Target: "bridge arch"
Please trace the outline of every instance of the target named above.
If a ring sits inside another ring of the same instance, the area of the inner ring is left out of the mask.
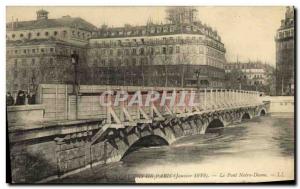
[[[251,118],[251,114],[248,112],[244,112],[243,114],[242,112],[241,121],[250,120]]]
[[[205,133],[213,133],[217,132],[220,128],[224,128],[224,123],[218,118],[214,118],[212,121],[211,120],[205,130]]]
[[[267,112],[265,108],[262,108],[259,112],[259,116],[265,116]]]
[[[162,137],[158,135],[149,135],[139,138],[135,141],[125,150],[124,151],[122,155],[121,160],[131,153],[139,149],[149,147],[158,146],[162,146],[169,145],[169,143],[167,139]]]

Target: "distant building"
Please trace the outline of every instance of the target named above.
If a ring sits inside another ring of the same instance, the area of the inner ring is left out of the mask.
[[[233,80],[229,81],[228,85],[233,87],[236,83],[243,82],[243,86],[242,89],[253,90],[266,90],[266,86],[268,89],[268,93],[270,92],[269,89],[270,86],[267,85],[272,85],[271,78],[273,76],[273,72],[274,68],[268,64],[260,62],[261,61],[251,61],[247,62],[232,62],[225,65],[225,71],[228,76],[231,73],[235,72],[236,76],[235,74]]]
[[[281,25],[277,32],[275,39],[276,45],[276,95],[294,95],[294,74],[295,70],[294,67],[295,63],[294,44],[295,39],[294,36],[294,7],[286,7],[285,19],[281,20]]]
[[[202,23],[196,19],[196,9],[188,7],[167,8],[167,17],[168,23],[164,24],[156,24],[149,20],[145,26],[137,26],[125,25],[124,27],[110,28],[105,25],[99,28],[97,36],[89,40],[88,63],[92,70],[98,70],[92,77],[94,82],[103,84],[132,85],[165,86],[184,86],[223,87],[225,75],[224,68],[225,60],[225,48],[218,33],[210,27]]]
[[[96,27],[80,18],[73,18],[69,16],[65,16],[57,19],[48,19],[48,12],[44,10],[39,10],[37,13],[37,19],[30,21],[19,21],[17,20],[6,24],[6,41],[7,49],[6,47],[7,66],[6,70],[7,82],[7,90],[14,93],[18,90],[32,90],[38,83],[69,83],[73,82],[73,67],[70,61],[70,56],[73,51],[76,51],[80,56],[81,60],[79,61],[81,65],[86,64],[86,52],[88,41],[92,36],[96,30]]]

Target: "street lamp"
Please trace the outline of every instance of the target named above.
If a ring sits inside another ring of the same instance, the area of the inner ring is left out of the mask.
[[[242,76],[244,75],[240,75],[237,79],[237,80],[239,83],[239,90],[243,89],[242,88],[242,80],[245,79],[246,79],[246,75]]]
[[[199,79],[200,75],[201,71],[200,73],[200,68],[194,72],[196,74],[197,80],[197,89],[199,89]]]
[[[72,55],[71,53],[71,62],[74,67],[74,77],[73,90],[73,94],[75,94],[75,104],[76,102],[75,106],[76,110],[75,111],[75,117],[77,120],[78,116],[78,87],[77,74],[78,70],[77,72],[77,68],[79,61],[79,56],[80,55],[76,54],[76,51],[73,51]]]
[[[73,93],[76,94],[77,94],[77,84],[78,86],[77,73],[78,73],[77,66],[79,62],[79,56],[80,55],[76,54],[76,51],[72,51],[74,52],[71,55],[71,62],[74,67],[74,74],[73,89]]]

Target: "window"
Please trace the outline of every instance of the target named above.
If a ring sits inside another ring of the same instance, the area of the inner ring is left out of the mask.
[[[134,47],[132,50],[132,54],[135,55],[136,55],[136,49]]]
[[[15,54],[18,54],[18,50],[15,50]]]
[[[57,36],[58,32],[56,31],[54,31],[54,36]]]
[[[166,54],[166,47],[164,47],[162,48],[163,54]]]
[[[40,33],[39,32],[35,35],[40,36]]]
[[[15,38],[15,34],[12,34],[12,38]]]
[[[144,48],[140,48],[140,55],[144,55]]]
[[[112,55],[113,55],[113,49],[110,49],[109,54]]]
[[[67,31],[63,31],[63,37],[66,37],[67,35]]]
[[[106,49],[102,49],[102,54],[105,55],[106,55],[106,51],[107,53]]]
[[[101,62],[104,67],[106,64],[106,60],[104,58]]]
[[[153,55],[154,55],[154,48],[152,46],[150,49],[150,54]]]
[[[178,46],[176,46],[176,53],[180,53],[180,47]]]
[[[173,47],[169,47],[169,54],[173,54]]]
[[[21,37],[25,36],[21,33],[20,36]]]
[[[32,34],[30,33],[28,33],[28,39],[31,39]]]
[[[14,66],[17,67],[18,61],[16,58],[14,61]]]
[[[49,34],[49,32],[45,32],[45,36],[48,36]]]
[[[122,54],[122,50],[120,49],[118,49],[117,54],[119,56],[123,55]]]
[[[53,64],[53,58],[50,58],[49,61],[50,64]]]
[[[134,57],[132,60],[132,65],[135,66],[136,64],[136,59]]]
[[[23,53],[26,54],[26,49],[25,50],[24,48]]]
[[[54,48],[50,48],[50,52],[54,52]]]
[[[41,52],[44,53],[45,52],[43,48],[41,48]]]
[[[204,53],[204,49],[203,46],[200,46],[199,49],[199,53],[202,54]]]
[[[32,63],[31,61],[32,65],[35,65],[35,59],[32,59]]]
[[[35,53],[35,49],[32,49],[32,53]]]

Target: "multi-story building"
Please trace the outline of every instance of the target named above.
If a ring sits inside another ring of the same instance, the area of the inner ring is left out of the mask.
[[[242,82],[242,88],[244,89],[251,90],[255,89],[255,90],[259,89],[267,92],[270,93],[270,88],[272,84],[272,80],[274,69],[271,65],[257,61],[242,62],[236,61],[238,62],[232,62],[225,65],[225,70],[227,77],[227,86],[232,87],[236,84],[236,85],[240,85]]]
[[[224,82],[225,74],[224,67],[225,61],[225,48],[218,33],[210,27],[195,19],[197,11],[192,8],[182,7],[180,8],[171,8],[167,9],[168,17],[168,23],[164,24],[155,24],[150,21],[145,26],[135,26],[125,25],[124,27],[110,28],[104,25],[98,30],[97,37],[94,37],[89,40],[88,59],[87,63],[96,71],[92,76],[94,82],[105,84],[165,86],[193,86],[222,87]]]
[[[281,25],[277,32],[275,39],[276,45],[276,95],[294,95],[294,68],[295,62],[294,55],[295,57],[294,50],[294,40],[295,42],[294,33],[294,7],[286,7],[285,19],[281,20]]]
[[[96,27],[80,18],[73,18],[69,16],[65,16],[57,19],[48,19],[48,12],[44,10],[39,10],[37,13],[37,19],[30,21],[14,21],[6,24],[7,31],[6,36],[7,74],[7,91],[15,92],[18,90],[32,90],[38,83],[69,83],[73,82],[73,67],[70,60],[70,56],[75,50],[80,56],[79,67],[84,69],[86,62],[86,47],[88,43],[88,39],[91,38],[96,30]],[[83,78],[84,74],[81,75]]]
[[[241,76],[238,77],[241,78],[247,79],[247,84],[252,85],[259,84],[263,85],[267,84],[267,77],[268,69],[272,68],[271,67],[271,66],[265,63],[258,61],[253,62],[249,61],[250,62],[232,62],[225,65],[225,72],[228,73],[232,72],[233,70],[240,71],[241,75]]]
[[[74,83],[74,68],[71,62],[71,55],[75,50],[79,57],[79,80],[81,84],[139,85],[158,86],[189,86],[222,87],[224,82],[225,74],[224,67],[225,61],[225,48],[218,33],[210,27],[196,20],[196,10],[192,8],[183,7],[167,9],[168,17],[168,23],[162,24],[155,24],[150,21],[145,26],[133,26],[127,25],[117,28],[110,28],[104,25],[98,28],[82,19],[68,16],[54,19],[48,18],[48,12],[44,10],[37,11],[37,19],[30,21],[13,21],[6,24],[7,82],[7,91],[14,92],[21,90],[31,90],[41,83]]]

